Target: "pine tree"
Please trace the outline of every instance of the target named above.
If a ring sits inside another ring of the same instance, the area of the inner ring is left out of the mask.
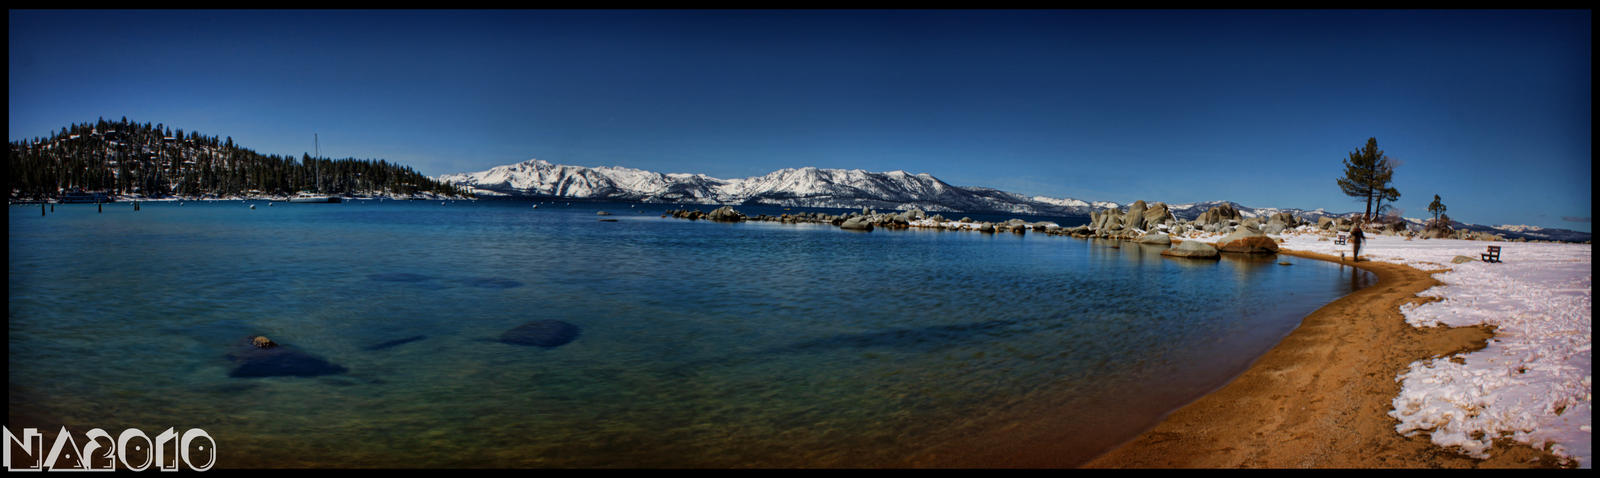
[[[1432,202],[1428,206],[1428,211],[1434,215],[1433,224],[1435,225],[1439,225],[1442,217],[1448,220],[1444,214],[1447,208],[1442,202],[1440,196],[1436,194]]]
[[[1394,165],[1377,146],[1376,138],[1369,138],[1363,147],[1348,154],[1349,158],[1344,161],[1345,168],[1344,177],[1335,180],[1344,194],[1365,202],[1366,208],[1362,220],[1371,220],[1373,216],[1375,201],[1379,207],[1385,199],[1392,201],[1400,197],[1400,193],[1388,184],[1392,179]]]

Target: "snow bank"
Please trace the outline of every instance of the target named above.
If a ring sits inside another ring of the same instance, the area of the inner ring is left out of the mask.
[[[1470,241],[1449,239],[1411,240],[1389,236],[1370,236],[1361,256],[1369,260],[1405,264],[1424,270],[1450,269],[1434,276],[1444,284],[1421,293],[1443,300],[1401,309],[1408,322],[1416,327],[1490,325],[1497,327],[1496,337],[1482,350],[1457,357],[1418,361],[1396,378],[1403,384],[1390,415],[1401,421],[1396,430],[1404,434],[1428,433],[1433,443],[1484,459],[1493,439],[1504,437],[1574,459],[1583,469],[1592,467],[1591,438],[1591,329],[1592,283],[1591,245]],[[1336,255],[1351,250],[1310,234],[1292,232],[1282,236],[1284,249]],[[1502,246],[1502,263],[1451,262],[1457,255],[1477,259],[1489,244]]]

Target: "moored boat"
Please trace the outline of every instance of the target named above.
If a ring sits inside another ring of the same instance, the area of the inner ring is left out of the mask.
[[[295,203],[338,203],[342,200],[337,196],[311,194],[302,192],[302,193],[290,198],[288,202]]]

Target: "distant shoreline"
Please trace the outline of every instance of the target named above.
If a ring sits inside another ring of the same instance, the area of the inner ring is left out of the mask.
[[[255,196],[233,197],[197,197],[191,196],[145,197],[114,196],[107,198],[106,203],[149,202],[212,201],[275,201],[288,202],[294,196]],[[474,200],[476,198],[429,195],[396,196],[355,196],[335,195],[329,194],[343,199],[354,200]],[[12,198],[7,202],[12,205],[23,204],[69,204],[61,202],[59,198],[41,199],[20,199]],[[77,204],[95,204],[92,202],[84,203],[80,202]]]

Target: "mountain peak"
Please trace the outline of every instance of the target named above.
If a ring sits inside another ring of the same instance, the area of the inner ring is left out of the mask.
[[[542,160],[531,159],[521,163],[522,168],[497,167],[485,171],[439,176],[440,181],[504,196],[558,197],[704,204],[765,204],[789,206],[894,209],[918,208],[928,211],[996,212],[1035,215],[1087,215],[1093,205],[1106,205],[1073,199],[1055,200],[1035,200],[1023,196],[985,188],[964,188],[949,185],[928,173],[915,174],[902,170],[877,173],[859,169],[826,169],[813,166],[780,169],[762,176],[737,179],[719,179],[700,174],[671,173],[665,174],[620,167],[589,167],[552,164]]]

